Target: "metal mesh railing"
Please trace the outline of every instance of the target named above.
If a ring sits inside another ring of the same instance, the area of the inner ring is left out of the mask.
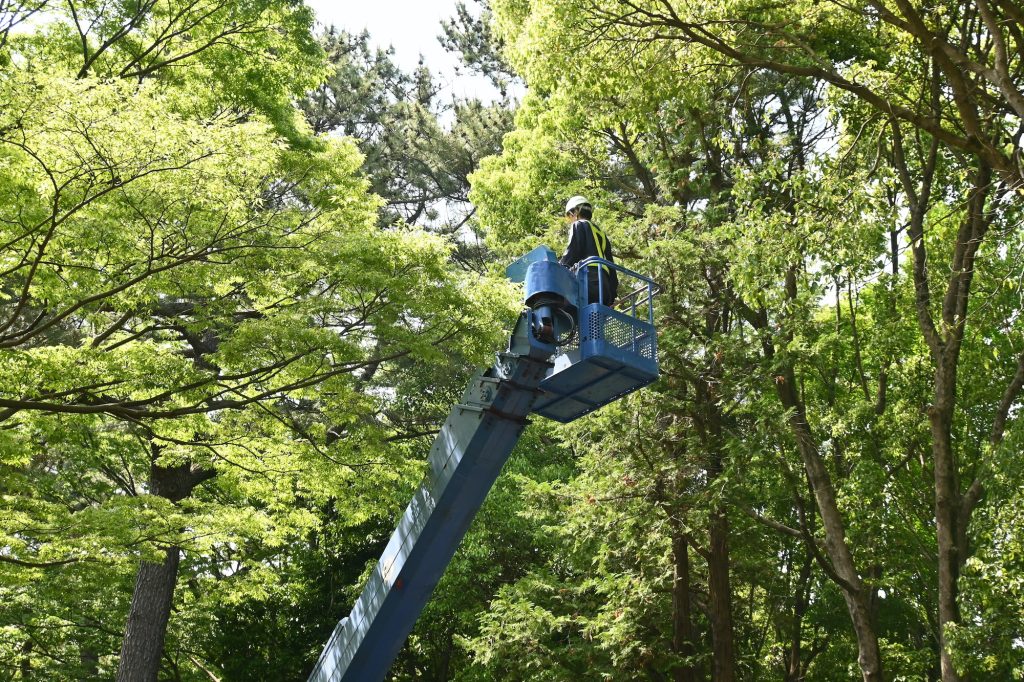
[[[587,332],[590,338],[601,340],[625,352],[650,360],[655,360],[656,350],[653,326],[645,321],[612,311],[599,309],[590,313],[590,318],[587,322]]]
[[[579,329],[575,339],[565,345],[561,351],[566,352],[578,349],[581,339],[602,341],[622,351],[656,363],[656,334],[653,322],[653,299],[660,289],[651,279],[626,268],[598,258],[589,258],[577,265],[577,279],[580,289],[581,304],[585,305],[592,282],[588,281],[588,266],[595,263],[615,270],[618,277],[620,294],[614,302],[601,301],[602,306],[588,311],[585,315],[588,319],[579,319]],[[605,267],[599,267],[599,285],[605,274]]]

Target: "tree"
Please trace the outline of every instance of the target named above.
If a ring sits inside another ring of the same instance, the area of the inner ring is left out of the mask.
[[[531,234],[554,184],[574,177],[591,193],[600,182],[619,199],[604,203],[620,214],[642,216],[645,203],[672,203],[685,209],[681,217],[658,215],[632,227],[665,253],[679,233],[707,231],[706,252],[721,250],[719,310],[740,318],[727,328],[741,347],[761,346],[761,359],[746,356],[716,380],[781,452],[797,452],[809,486],[794,478],[783,481],[797,503],[791,524],[747,508],[761,524],[802,539],[817,569],[841,588],[859,641],[862,674],[868,679],[881,677],[883,668],[922,665],[904,653],[921,639],[921,623],[933,623],[936,642],[958,629],[956,574],[971,550],[967,525],[987,474],[998,460],[991,436],[1006,424],[1003,409],[1017,401],[1016,361],[1001,368],[1002,388],[964,388],[955,366],[972,323],[980,334],[970,355],[1007,342],[1017,321],[1008,308],[986,306],[968,314],[972,278],[1006,272],[1005,256],[1019,237],[988,225],[1013,225],[1015,171],[1000,154],[1016,145],[1004,124],[1013,94],[990,85],[999,68],[1012,76],[1012,63],[984,51],[987,40],[1012,46],[1013,22],[1003,22],[1001,38],[983,27],[989,7],[951,6],[925,18],[957,28],[967,90],[948,63],[932,68],[921,52],[950,50],[920,31],[909,36],[874,3],[864,14],[830,3],[775,7],[673,3],[497,3],[494,9],[511,58],[538,96],[517,119],[519,148],[506,144],[505,160],[484,165],[474,186],[485,218],[513,215],[507,234]],[[892,553],[919,558],[920,576],[936,575],[933,591],[891,561]],[[938,571],[927,568],[930,517],[937,520]],[[939,646],[935,663],[947,680],[955,677],[949,647]],[[924,506],[919,475],[932,477],[933,511]],[[941,280],[924,264],[947,257],[951,275]],[[682,347],[683,358],[700,366],[710,351]],[[809,490],[823,527],[807,516],[803,500]],[[788,422],[788,436],[771,427],[780,407]],[[922,348],[904,322],[915,320],[927,345]],[[931,616],[908,624],[903,607]],[[901,238],[909,244],[911,268],[903,269]],[[936,288],[944,289],[945,307],[929,303]],[[913,407],[930,405],[930,427]],[[682,319],[701,319],[698,309],[683,307]],[[914,10],[906,3],[899,8],[910,25]],[[686,266],[668,260],[663,276]],[[931,382],[916,369],[931,361]],[[705,83],[733,83],[715,94]],[[755,376],[730,383],[737,372]]]
[[[453,236],[472,223],[473,212],[468,204],[468,175],[474,170],[479,159],[500,152],[502,135],[511,127],[511,114],[507,101],[486,105],[476,100],[446,103],[439,100],[439,91],[426,64],[411,73],[404,73],[392,62],[392,52],[370,48],[368,33],[353,35],[331,28],[321,38],[333,68],[330,77],[303,100],[300,106],[314,131],[339,133],[356,138],[365,157],[364,170],[374,192],[386,200],[380,216],[382,226],[399,221],[427,226]],[[451,117],[449,124],[442,123],[442,117]]]
[[[768,10],[758,5],[702,5],[687,3],[622,1],[578,8],[577,23],[608,39],[642,45],[699,46],[734,63],[784,74],[813,78],[872,111],[876,129],[884,125],[890,160],[912,218],[906,229],[914,264],[915,312],[934,367],[933,396],[929,405],[938,560],[939,637],[960,622],[957,579],[968,552],[968,528],[983,487],[972,464],[960,464],[953,441],[959,362],[969,318],[968,306],[979,250],[994,235],[989,226],[998,221],[998,207],[1021,182],[1015,121],[1020,117],[1019,58],[1019,10],[1011,3],[951,3],[924,10],[906,2],[872,2],[859,9],[831,3],[793,4]],[[926,217],[945,196],[938,190],[937,163],[951,163],[971,174],[970,199],[959,230],[948,238],[953,248],[937,247],[948,255],[951,275],[940,284],[929,275],[927,232],[932,229]],[[1014,404],[1021,390],[1014,371],[1005,377],[1001,406]],[[942,646],[942,675],[947,681],[958,678],[948,647]],[[915,132],[920,161],[908,161],[907,128]],[[993,423],[992,434],[998,433],[1006,417],[1000,408]]]
[[[352,141],[312,136],[290,104],[324,73],[308,9],[288,3],[72,4],[54,9],[34,33],[4,34],[0,124],[3,270],[0,334],[5,372],[0,393],[3,444],[4,660],[17,661],[22,675],[118,674],[120,679],[155,679],[161,665],[201,672],[217,665],[183,642],[176,629],[199,616],[188,608],[172,614],[171,603],[201,609],[217,596],[227,602],[284,583],[276,565],[320,524],[317,512],[328,505],[357,525],[366,516],[360,507],[418,470],[387,429],[365,415],[386,407],[387,395],[374,396],[373,369],[404,356],[437,363],[453,345],[465,357],[481,358],[505,309],[485,284],[467,287],[448,268],[449,244],[414,230],[376,230],[377,202],[358,173],[363,160]],[[123,591],[129,573],[137,572],[130,605]],[[128,614],[117,660],[118,624]],[[183,571],[190,591],[174,590]],[[162,646],[170,619],[172,650]]]
[[[503,40],[495,32],[493,26],[493,13],[488,0],[475,0],[473,10],[464,2],[456,2],[456,15],[448,20],[442,22],[441,44],[448,50],[459,55],[463,64],[471,70],[490,79],[503,97],[507,96],[508,87],[514,83],[521,82],[516,72],[508,62],[503,53],[505,46]]]

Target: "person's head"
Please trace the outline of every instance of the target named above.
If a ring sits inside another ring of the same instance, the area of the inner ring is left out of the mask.
[[[576,195],[569,199],[565,207],[565,219],[574,221],[580,219],[589,220],[592,218],[593,208],[587,199],[582,196]]]

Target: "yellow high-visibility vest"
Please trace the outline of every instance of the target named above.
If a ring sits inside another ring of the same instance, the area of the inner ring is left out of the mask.
[[[601,259],[608,260],[606,255],[607,245],[607,239],[602,230],[598,229],[594,223],[587,221],[591,228],[598,254],[597,254]],[[603,268],[606,273],[610,273],[608,266],[604,264],[594,263],[590,263],[589,267],[596,267],[599,265]]]

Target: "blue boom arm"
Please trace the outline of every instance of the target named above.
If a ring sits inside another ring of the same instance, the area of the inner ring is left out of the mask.
[[[626,311],[615,311],[602,302],[581,306],[580,285],[586,302],[585,271],[575,276],[557,264],[553,251],[541,246],[509,267],[509,278],[524,282],[527,308],[519,316],[507,350],[497,356],[494,366],[473,376],[459,403],[452,408],[429,453],[429,469],[348,617],[338,622],[309,678],[310,682],[375,682],[383,679],[525,427],[527,416],[542,403],[546,408],[539,413],[567,422],[657,379],[657,368],[651,300],[656,290],[652,281],[611,263],[606,263],[641,284],[624,298]],[[607,340],[602,332],[610,321],[616,332]],[[579,329],[579,319],[589,320],[587,330]]]

